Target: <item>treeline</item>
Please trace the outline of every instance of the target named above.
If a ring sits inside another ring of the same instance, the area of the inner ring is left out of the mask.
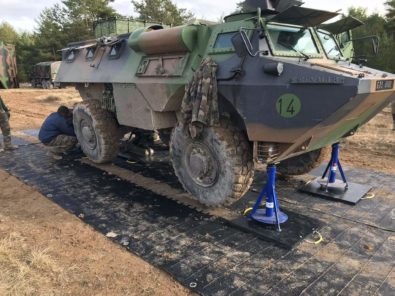
[[[115,0],[62,0],[57,4],[43,10],[37,20],[37,29],[32,33],[27,32],[19,33],[8,23],[0,23],[0,41],[16,45],[19,81],[24,82],[29,81],[29,78],[32,66],[39,62],[57,60],[61,59],[61,54],[59,50],[66,47],[68,43],[75,41],[85,40],[94,38],[93,24],[96,19],[118,16],[118,13],[109,5]],[[193,14],[187,10],[178,8],[171,0],[132,0],[135,10],[138,14],[138,18],[148,21],[153,21],[175,25],[179,25],[193,17]],[[125,15],[133,12],[125,11]]]
[[[353,39],[357,39],[363,37],[377,35],[380,40],[379,54],[376,56],[368,56],[368,66],[393,73],[395,73],[395,0],[386,1],[387,12],[384,17],[377,13],[369,14],[366,8],[349,8],[348,14],[359,19],[366,24],[353,30]],[[355,56],[362,56],[368,52],[366,43],[355,41],[354,44],[355,52]]]
[[[33,65],[41,61],[59,60],[61,56],[59,50],[67,46],[69,42],[94,38],[93,24],[96,19],[118,16],[117,12],[109,5],[115,0],[62,0],[57,4],[43,10],[37,20],[37,29],[32,33],[19,33],[8,23],[0,23],[0,42],[16,44],[20,81],[29,81],[29,74]],[[380,54],[375,57],[368,57],[368,66],[395,73],[395,0],[388,0],[386,4],[387,12],[384,17],[376,13],[371,14],[364,8],[350,8],[347,13],[365,22],[365,26],[356,29],[353,33],[354,38],[376,35],[380,37]],[[187,10],[179,8],[170,0],[131,0],[139,19],[173,25],[179,25],[193,18],[193,14]],[[366,45],[356,45],[356,56],[360,55],[359,51],[366,53]],[[124,14],[132,14],[125,10]]]

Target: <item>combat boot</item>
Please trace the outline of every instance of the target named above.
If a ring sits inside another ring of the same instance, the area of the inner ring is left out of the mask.
[[[11,140],[11,138],[9,137],[4,137],[4,150],[9,151],[17,149],[18,147],[14,145],[12,145]]]
[[[15,150],[18,149],[18,146],[10,144],[8,145],[6,145],[4,146],[4,150],[9,151]]]

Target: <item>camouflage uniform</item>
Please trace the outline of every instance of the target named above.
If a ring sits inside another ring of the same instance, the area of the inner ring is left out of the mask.
[[[64,154],[74,149],[75,148],[78,141],[76,137],[65,135],[63,134],[58,136],[49,142],[50,143],[43,144],[47,147],[51,154],[55,155],[59,155]]]
[[[393,129],[395,132],[395,101],[393,101],[392,104],[392,111],[393,125]]]
[[[9,123],[9,116],[10,118],[9,110],[4,103],[1,97],[0,98],[0,128],[2,132],[3,136],[4,146],[5,149],[13,149],[13,147],[11,143],[11,131]],[[0,147],[1,149],[1,144]]]
[[[216,76],[217,66],[211,58],[204,59],[199,68],[195,73],[191,82],[185,87],[185,93],[182,104],[182,111],[183,117],[182,121],[183,125],[189,127],[192,138],[199,136],[195,129],[201,129],[205,126],[217,126],[219,123],[218,98],[217,83]]]

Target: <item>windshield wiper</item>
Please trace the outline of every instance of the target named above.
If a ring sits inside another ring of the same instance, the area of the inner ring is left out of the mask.
[[[288,44],[280,42],[277,43],[283,46],[288,49],[293,50],[293,51],[298,53],[303,56],[306,60],[310,59],[310,56],[301,51],[300,51],[296,49],[292,46]]]

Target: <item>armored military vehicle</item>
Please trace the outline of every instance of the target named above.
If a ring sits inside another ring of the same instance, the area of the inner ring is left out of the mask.
[[[59,83],[55,83],[56,76],[60,66],[62,62],[58,61],[51,61],[49,62],[40,62],[33,66],[30,75],[30,79],[32,87],[40,87],[44,89],[51,89],[49,88],[59,87]]]
[[[299,1],[250,1],[250,12],[227,15],[224,22],[213,25],[202,22],[164,29],[162,25],[152,25],[113,37],[69,44],[63,51],[63,61],[56,79],[63,84],[75,85],[84,100],[74,110],[74,125],[78,139],[85,154],[93,161],[99,163],[111,161],[116,156],[120,137],[131,129],[160,130],[173,129],[170,141],[170,156],[176,174],[186,190],[202,203],[212,207],[235,201],[246,193],[253,179],[254,170],[267,164],[278,163],[278,170],[285,174],[304,174],[321,161],[327,147],[349,136],[386,106],[394,96],[394,75],[354,64],[344,56],[337,40],[331,32],[320,27],[325,22],[336,17],[338,13],[305,8]]]
[[[14,88],[19,87],[19,83],[17,77],[17,70],[16,55],[15,46],[10,44],[6,45],[0,41],[0,88],[6,89],[9,88]]]

